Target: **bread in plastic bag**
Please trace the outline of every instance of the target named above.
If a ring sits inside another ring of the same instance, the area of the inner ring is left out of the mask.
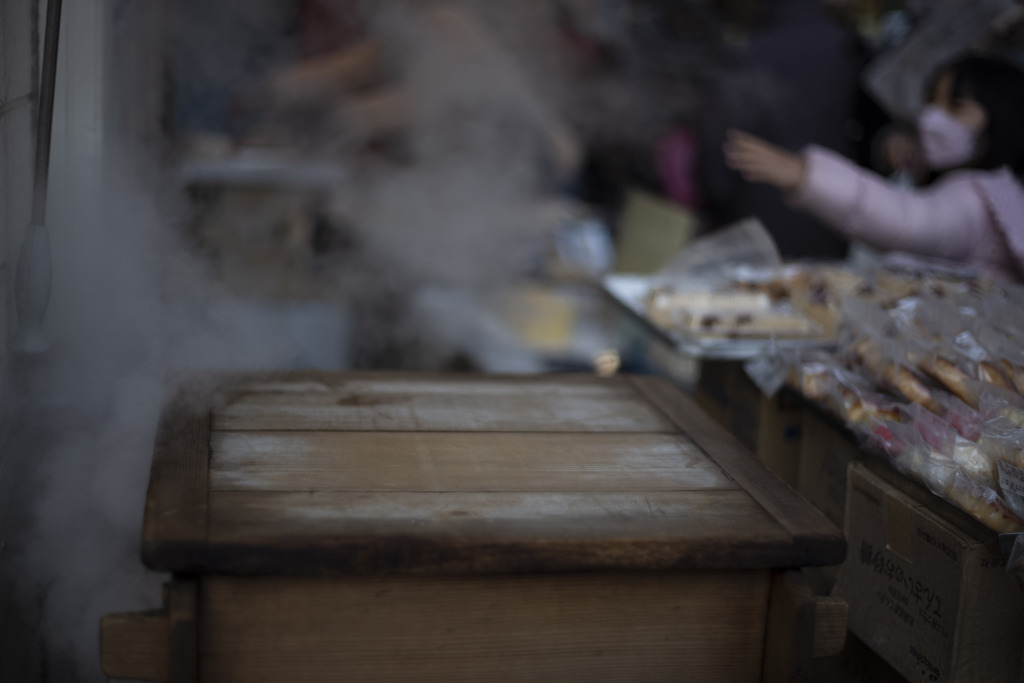
[[[939,391],[933,391],[932,396],[940,406],[941,410],[938,414],[952,426],[960,436],[968,440],[976,442],[980,438],[982,418],[979,412],[954,395]]]
[[[958,472],[949,493],[951,501],[980,522],[999,533],[1012,533],[1024,531],[1024,523],[998,494],[993,488],[981,485],[967,477],[963,472]]]
[[[953,485],[958,466],[952,459],[929,446],[915,426],[882,419],[874,421],[874,428],[868,439],[868,444],[885,453],[895,468],[917,480],[937,495],[945,497]]]

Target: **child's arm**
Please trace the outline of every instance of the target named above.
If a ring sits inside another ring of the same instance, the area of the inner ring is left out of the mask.
[[[969,183],[947,183],[933,190],[906,192],[888,183],[875,174],[860,168],[838,155],[812,146],[803,155],[805,171],[802,179],[792,194],[794,204],[817,215],[844,234],[882,249],[903,251],[955,260],[965,259],[973,252],[974,238],[981,230],[987,215],[982,198]]]
[[[773,147],[751,136],[734,133],[727,144],[726,153],[728,163],[750,180],[772,184],[789,193],[794,204],[819,216],[839,232],[882,249],[904,251],[961,261],[971,255],[974,245],[974,236],[983,230],[986,214],[982,199],[969,183],[947,183],[936,190],[910,193],[898,189],[873,174],[826,150],[812,147],[801,156]]]

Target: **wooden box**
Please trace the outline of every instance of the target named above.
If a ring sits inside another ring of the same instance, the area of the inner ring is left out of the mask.
[[[841,431],[821,417],[817,411],[809,408],[803,412],[802,437],[800,448],[797,490],[837,525],[843,525],[847,484],[847,472],[850,464],[864,459],[864,455],[847,431]]]
[[[846,546],[835,525],[772,474],[665,379],[571,376],[502,377],[457,375],[287,373],[229,378],[204,391],[188,391],[169,402],[162,417],[147,496],[142,553],[147,567],[173,573],[162,611],[105,616],[102,625],[102,662],[108,677],[184,682],[386,680],[656,680],[745,681],[806,679],[810,657],[834,654],[845,639],[845,605],[836,599],[814,597],[792,568],[840,563]]]
[[[782,392],[773,397],[766,397],[747,375],[742,363],[735,361],[702,361],[695,397],[699,406],[757,456],[768,470],[793,487],[797,487],[803,409],[792,395]]]

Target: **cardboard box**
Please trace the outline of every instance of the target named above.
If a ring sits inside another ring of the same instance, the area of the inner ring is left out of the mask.
[[[706,361],[701,364],[700,376],[695,397],[702,409],[752,451],[767,468],[796,489],[801,437],[802,409],[791,396],[781,395],[771,398],[765,397],[749,378],[739,362]]]
[[[931,501],[915,489],[900,487],[900,476],[856,462],[849,468],[845,528],[849,550],[838,577],[835,594],[846,599],[849,606],[849,629],[909,681],[940,683],[951,681],[982,681],[990,683],[1019,680],[1024,632],[1024,599],[1014,580],[1006,572],[1006,559],[999,554],[997,535],[966,515],[952,516],[939,506],[951,507],[933,496]]]
[[[844,520],[847,483],[847,471],[850,464],[863,458],[861,450],[848,437],[811,410],[805,409],[802,416],[802,436],[798,465],[797,490],[827,516],[832,521],[842,528]]]
[[[848,633],[842,654],[832,657],[811,660],[811,683],[905,683],[906,679],[902,676],[861,641]]]

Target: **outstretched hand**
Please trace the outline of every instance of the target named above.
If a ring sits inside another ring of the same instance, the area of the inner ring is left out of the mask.
[[[739,172],[747,181],[771,184],[785,191],[793,191],[798,187],[804,176],[804,161],[800,156],[770,144],[754,136],[731,129],[727,134],[724,150],[727,166]]]

